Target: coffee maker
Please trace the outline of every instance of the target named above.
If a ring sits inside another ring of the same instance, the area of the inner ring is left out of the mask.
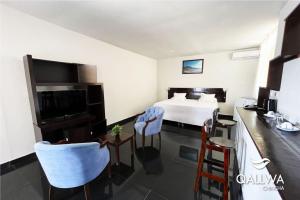
[[[264,99],[264,101],[263,106],[264,110],[268,112],[268,111],[272,111],[276,113],[277,111],[277,100],[275,99]]]

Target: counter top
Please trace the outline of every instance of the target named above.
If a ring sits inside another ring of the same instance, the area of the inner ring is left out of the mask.
[[[268,171],[272,176],[281,174],[284,181],[284,190],[278,190],[282,198],[287,200],[300,199],[300,132],[287,132],[281,131],[276,128],[276,121],[271,119],[267,119],[264,117],[257,114],[256,111],[252,111],[246,110],[242,108],[237,108],[238,112],[259,152],[262,158],[268,158],[271,162],[267,166]]]

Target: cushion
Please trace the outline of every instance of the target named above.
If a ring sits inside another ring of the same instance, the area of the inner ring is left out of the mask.
[[[201,102],[209,102],[213,103],[217,102],[217,99],[215,98],[215,94],[209,94],[201,93],[199,100]]]
[[[186,93],[174,93],[174,96],[171,98],[174,100],[178,100],[182,101],[186,100]]]

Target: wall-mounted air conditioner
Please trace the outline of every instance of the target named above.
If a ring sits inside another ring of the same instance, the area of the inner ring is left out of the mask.
[[[253,59],[257,59],[259,58],[260,50],[257,48],[253,49],[246,49],[234,51],[232,54],[232,60],[244,60]]]

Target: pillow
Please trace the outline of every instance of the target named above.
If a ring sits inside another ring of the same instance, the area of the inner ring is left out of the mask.
[[[210,99],[215,98],[215,94],[211,94],[201,93],[200,96],[202,98],[212,98]]]
[[[174,100],[178,100],[182,101],[186,100],[186,93],[174,93],[174,96],[171,98]]]
[[[209,102],[213,103],[217,102],[217,99],[215,98],[215,94],[209,94],[201,93],[199,100],[199,101],[204,102]]]

